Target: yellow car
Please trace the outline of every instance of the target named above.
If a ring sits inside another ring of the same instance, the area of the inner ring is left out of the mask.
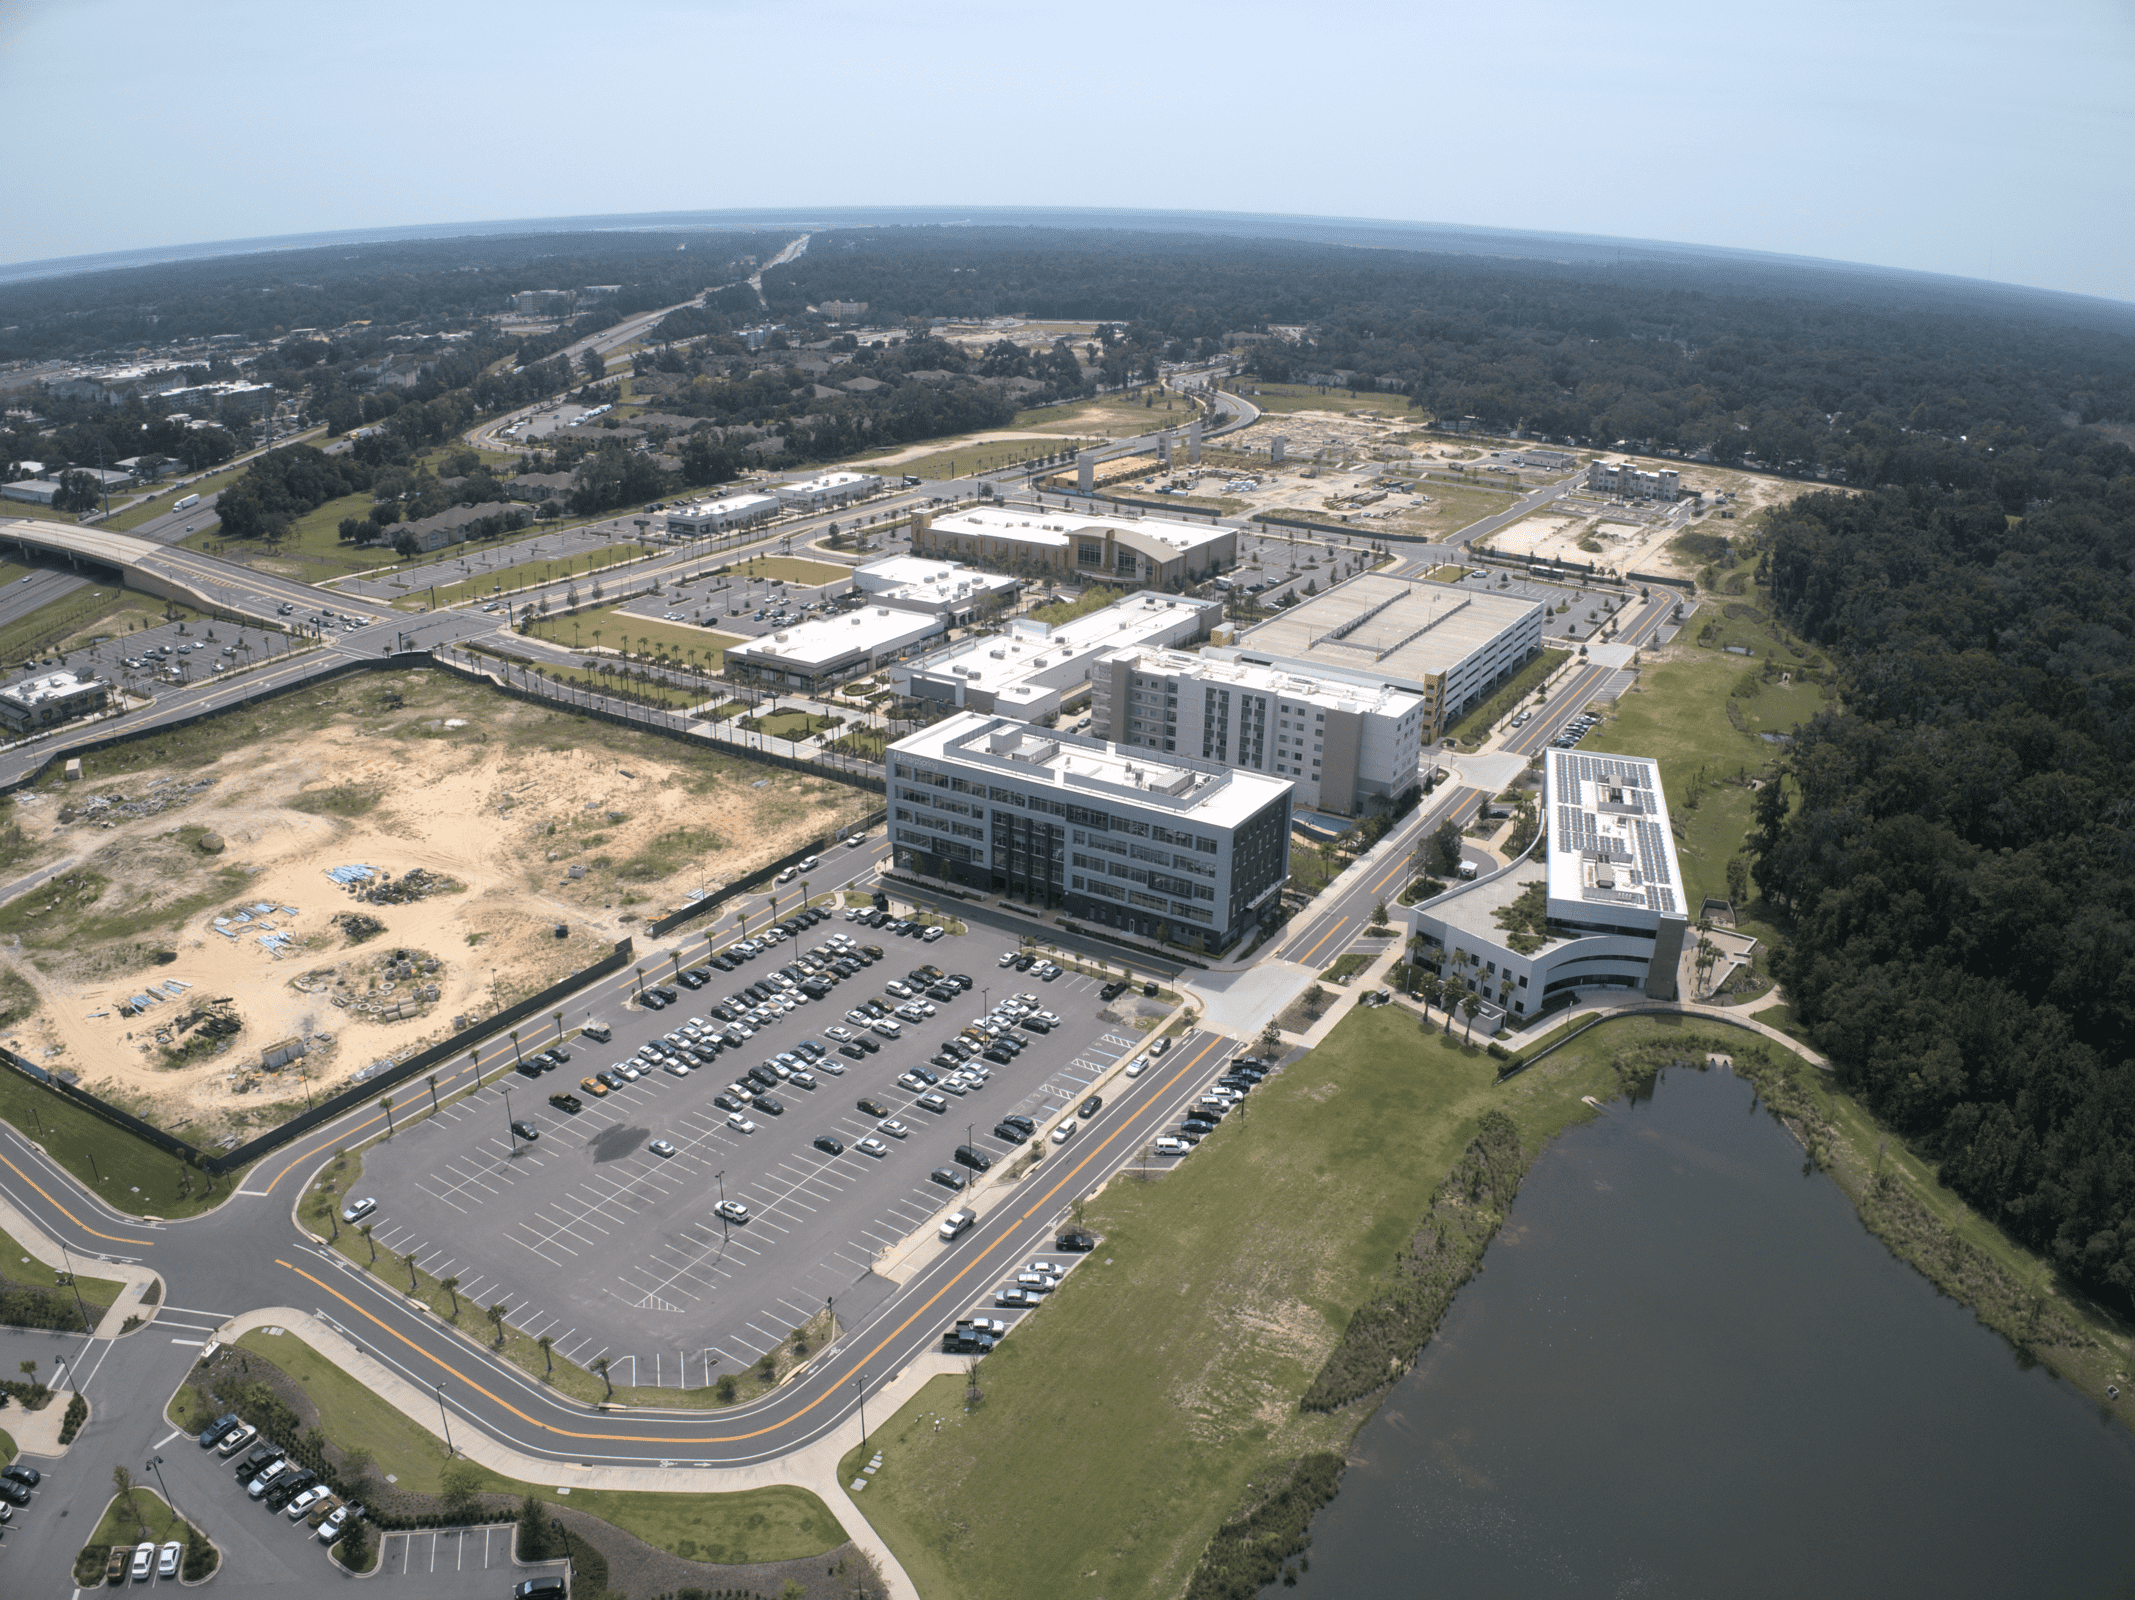
[[[609,1092],[608,1087],[592,1076],[581,1079],[581,1088],[596,1097],[605,1097]]]

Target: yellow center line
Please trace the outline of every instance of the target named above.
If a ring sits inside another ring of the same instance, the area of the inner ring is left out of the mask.
[[[843,1382],[832,1385],[785,1420],[745,1433],[687,1438],[582,1432],[541,1421],[475,1381],[443,1358],[426,1349],[300,1266],[278,1259],[275,1264],[292,1271],[416,1353],[521,1421],[558,1437],[624,1443],[650,1443],[706,1445],[745,1442],[790,1426],[842,1391]],[[876,1357],[1009,1241],[1005,1234],[979,1253],[960,1271],[857,1360],[863,1365]],[[1106,1139],[1090,1148],[1087,1155],[1021,1214],[1024,1221],[1045,1207],[1056,1194],[1129,1129],[1129,1121],[1123,1121]],[[1174,1074],[1145,1106],[1154,1102],[1191,1072],[1207,1054],[1228,1041],[1216,1036]]]
[[[58,1200],[4,1155],[0,1155],[0,1164],[4,1164],[64,1216],[91,1235],[116,1242],[145,1246],[152,1246],[155,1241],[106,1234],[88,1225],[70,1211]]]
[[[1309,964],[1314,954],[1345,925],[1352,919],[1344,917],[1337,920],[1334,927],[1298,959],[1303,964]]]

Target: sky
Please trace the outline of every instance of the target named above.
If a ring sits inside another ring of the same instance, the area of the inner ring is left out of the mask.
[[[1656,0],[1526,0],[1516,8],[1422,1],[1154,6],[1095,0],[1070,8],[939,0],[865,6],[838,0],[373,0],[357,6],[289,0],[0,0],[0,81],[7,82],[17,201],[0,236],[0,262],[306,232],[516,218],[757,207],[1033,204],[1385,218],[1697,243],[1915,269],[2135,301],[2135,4],[2128,0],[1790,0],[1748,7]]]

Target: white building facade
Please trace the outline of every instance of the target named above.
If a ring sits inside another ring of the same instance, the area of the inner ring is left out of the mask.
[[[1408,791],[1420,786],[1420,762],[1429,724],[1424,698],[1385,684],[1347,680],[1171,651],[1123,649],[1099,659],[1092,673],[1091,734],[1120,743],[1193,756],[1292,780],[1300,805],[1350,816],[1372,809],[1389,809]]]
[[[1690,919],[1657,765],[1644,757],[1552,750],[1547,754],[1536,851],[1525,861],[1488,879],[1455,888],[1411,910],[1412,932],[1424,942],[1423,964],[1477,992],[1489,1010],[1486,1024],[1500,1015],[1513,1027],[1597,989],[1629,991],[1657,999],[1674,999]]]
[[[1065,911],[1069,918],[1211,952],[1231,947],[1277,902],[1287,875],[1292,786],[1285,781],[1191,758],[1158,757],[1106,741],[1038,729],[1011,718],[965,711],[894,744],[888,752],[890,831],[897,869]]]
[[[1643,470],[1628,462],[1595,461],[1589,464],[1586,487],[1627,499],[1643,498],[1673,501],[1680,496],[1680,475],[1675,469]]]
[[[873,494],[882,487],[883,478],[872,474],[845,472],[832,472],[802,482],[776,484],[772,491],[787,510],[813,511],[838,507]]]
[[[666,515],[665,529],[670,537],[687,539],[707,536],[759,524],[779,514],[784,505],[776,495],[743,494],[695,502],[671,508]]]

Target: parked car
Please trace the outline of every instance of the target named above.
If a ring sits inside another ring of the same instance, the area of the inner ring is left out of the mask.
[[[130,1576],[133,1582],[146,1582],[150,1577],[157,1549],[155,1542],[149,1541],[138,1544],[135,1548],[131,1564]]]
[[[241,1420],[234,1414],[224,1414],[201,1430],[196,1437],[200,1448],[211,1448],[218,1445],[241,1425]]]
[[[377,1202],[372,1196],[352,1199],[341,1211],[341,1219],[344,1224],[355,1224],[376,1208]]]
[[[733,1200],[724,1200],[715,1207],[717,1213],[731,1223],[744,1224],[750,1220],[750,1212],[745,1203]]]
[[[548,1097],[551,1105],[570,1114],[577,1114],[582,1108],[582,1102],[577,1097],[566,1092],[557,1092]]]

